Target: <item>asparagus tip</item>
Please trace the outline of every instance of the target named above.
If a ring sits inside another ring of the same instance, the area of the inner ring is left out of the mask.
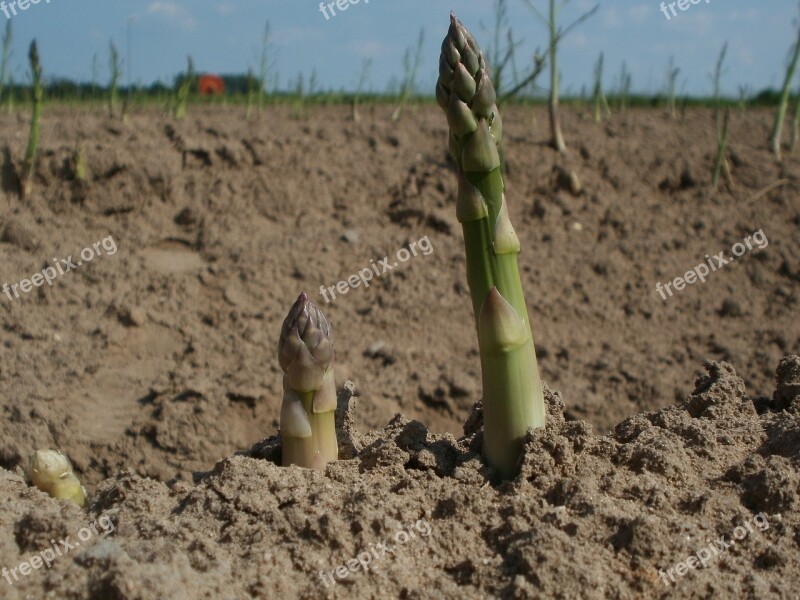
[[[29,476],[34,486],[56,499],[63,500],[68,500],[80,506],[84,506],[86,502],[86,492],[75,475],[69,459],[58,450],[39,450],[31,457],[29,467]]]

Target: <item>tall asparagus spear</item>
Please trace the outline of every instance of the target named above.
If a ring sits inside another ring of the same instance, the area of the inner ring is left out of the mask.
[[[335,427],[335,411],[337,403],[333,366],[334,358],[332,329],[323,314],[305,293],[301,293],[283,323],[278,350],[280,365],[284,372],[283,384],[284,394],[280,418],[280,425],[282,440],[282,461],[284,466],[294,465],[322,470],[328,462],[338,460],[338,449]]]
[[[451,12],[451,25],[442,46],[436,98],[448,117],[450,151],[456,163],[458,176],[457,216],[464,231],[468,280],[477,330],[482,370],[484,415],[484,454],[488,463],[507,479],[516,475],[525,431],[531,427],[544,427],[545,409],[528,312],[523,294],[517,259],[521,245],[510,221],[505,197],[500,157],[502,150],[502,122],[496,103],[496,94],[482,53],[473,37]]]

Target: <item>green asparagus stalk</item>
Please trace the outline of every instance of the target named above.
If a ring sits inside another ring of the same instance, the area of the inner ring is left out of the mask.
[[[558,60],[558,44],[560,35],[557,26],[557,20],[558,8],[555,0],[549,0],[549,9],[548,28],[550,45],[549,49],[550,59],[550,80],[551,88],[549,96],[549,108],[552,142],[553,146],[558,152],[562,153],[566,151],[566,146],[560,124],[559,95],[560,74]]]
[[[109,87],[108,105],[109,109],[109,117],[113,119],[118,98],[118,84],[121,74],[121,64],[118,51],[112,39],[109,43],[109,72],[110,76]]]
[[[337,403],[334,375],[333,332],[323,313],[303,292],[294,304],[283,324],[278,349],[280,365],[284,372],[283,385],[284,393],[280,419],[282,442],[282,462],[284,466],[294,465],[323,470],[327,463],[338,459],[338,448],[335,427],[335,411]]]
[[[272,47],[270,40],[271,30],[270,22],[266,20],[264,31],[262,37],[262,42],[259,66],[259,76],[257,81],[258,87],[258,111],[261,112],[263,110],[266,97],[266,89],[268,76],[270,72],[271,64],[270,58]]]
[[[48,450],[38,450],[31,458],[29,466],[29,476],[34,486],[56,499],[70,501],[82,507],[86,505],[86,492],[78,479],[75,475],[71,464],[67,457],[58,451]]]
[[[191,90],[195,83],[195,73],[193,60],[191,56],[188,56],[187,63],[187,71],[177,91],[175,112],[173,116],[177,119],[183,119],[187,113],[187,105]]]
[[[23,173],[21,179],[21,191],[23,197],[27,196],[33,184],[40,134],[40,121],[42,104],[44,92],[41,81],[42,71],[36,40],[32,40],[29,50],[29,59],[32,82],[32,116],[28,142],[23,163]]]
[[[442,46],[436,96],[447,117],[450,133],[450,151],[456,163],[458,176],[457,217],[464,231],[468,280],[477,330],[482,370],[484,417],[484,452],[487,462],[505,478],[511,478],[517,473],[523,438],[528,428],[545,426],[545,411],[532,334],[518,267],[519,241],[511,224],[505,199],[500,157],[502,150],[502,122],[496,103],[496,95],[482,52],[471,35],[452,13],[451,24]]]
[[[630,94],[632,82],[632,76],[627,70],[627,66],[625,61],[623,61],[620,74],[619,93],[618,101],[619,111],[624,113],[627,107],[629,94]]]
[[[799,62],[800,62],[800,26],[798,26],[798,32],[796,41],[791,54],[791,59],[787,67],[783,84],[780,96],[779,105],[777,109],[770,139],[771,148],[777,159],[781,161],[782,153],[782,132],[785,118],[788,107],[791,90],[791,84]]]
[[[88,179],[88,169],[85,148],[82,144],[78,144],[75,149],[74,154],[74,176],[75,180],[82,183],[86,183]]]
[[[9,77],[9,83],[6,95],[6,112],[9,114],[13,114],[14,110],[15,96],[15,82],[14,78],[11,74]]]
[[[794,156],[799,140],[800,142],[800,93],[798,96],[795,106],[792,123],[792,129],[790,149],[790,154]]]
[[[719,177],[723,168],[727,166],[725,156],[729,138],[729,128],[730,112],[727,108],[724,114],[722,126],[718,134],[718,144],[716,156],[712,173],[712,190],[716,192],[718,188]]]
[[[246,109],[245,118],[249,120],[251,116],[257,87],[256,83],[257,81],[253,73],[252,68],[249,67],[247,77],[247,86]]]
[[[601,122],[603,117],[604,112],[607,118],[611,116],[611,112],[603,88],[602,80],[603,76],[604,54],[601,52],[595,67],[595,80],[593,94],[593,120],[596,124]]]
[[[671,56],[669,62],[666,77],[667,106],[668,106],[670,115],[673,120],[677,118],[676,101],[676,84],[680,69],[674,66],[674,57]]]
[[[397,101],[397,105],[391,117],[392,121],[398,121],[404,109],[416,88],[416,79],[421,64],[422,54],[422,50],[424,43],[424,29],[421,29],[419,35],[414,57],[412,62],[412,49],[408,47],[403,58],[404,74],[399,97]]]
[[[6,83],[6,79],[8,72],[8,65],[11,53],[12,31],[11,21],[9,19],[6,23],[5,32],[2,41],[2,49],[0,52],[0,100],[2,99],[4,87]]]

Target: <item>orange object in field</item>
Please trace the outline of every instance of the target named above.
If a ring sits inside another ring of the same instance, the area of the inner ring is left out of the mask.
[[[201,75],[198,81],[198,89],[200,95],[223,95],[225,88],[224,80],[220,77],[215,75]]]

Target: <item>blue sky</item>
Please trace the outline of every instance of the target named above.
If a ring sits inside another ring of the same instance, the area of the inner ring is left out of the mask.
[[[373,58],[367,88],[380,91],[401,74],[404,49],[415,43],[421,27],[425,30],[424,59],[418,82],[421,89],[432,90],[437,74],[438,48],[447,28],[449,10],[454,10],[486,50],[491,36],[485,28],[493,23],[492,0],[368,0],[363,0],[327,21],[319,9],[319,0],[53,0],[43,0],[11,18],[14,29],[12,68],[16,81],[26,78],[25,57],[29,41],[37,37],[46,74],[90,81],[93,55],[99,55],[102,81],[107,78],[108,39],[113,37],[122,55],[126,55],[126,28],[130,18],[132,36],[131,68],[134,82],[172,81],[173,75],[185,68],[187,54],[192,54],[199,72],[239,73],[256,64],[265,21],[271,21],[273,58],[282,88],[302,72],[306,81],[315,68],[322,89],[355,88],[364,57]],[[564,39],[561,62],[563,88],[578,93],[583,85],[591,85],[593,65],[601,51],[605,53],[607,85],[617,78],[623,59],[627,62],[636,91],[654,91],[662,88],[668,59],[672,54],[681,72],[677,85],[694,95],[710,93],[709,75],[723,42],[729,41],[727,69],[723,79],[723,92],[735,97],[741,84],[757,90],[781,85],[788,50],[796,37],[797,0],[704,0],[668,20],[659,10],[660,0],[600,0],[600,12]],[[537,46],[545,47],[545,29],[521,0],[508,0],[514,36],[525,41],[519,52],[519,63],[527,62]],[[595,4],[589,0],[571,0],[561,15],[565,24]],[[6,17],[0,12],[0,26],[5,26]],[[543,8],[547,0],[531,0]]]

